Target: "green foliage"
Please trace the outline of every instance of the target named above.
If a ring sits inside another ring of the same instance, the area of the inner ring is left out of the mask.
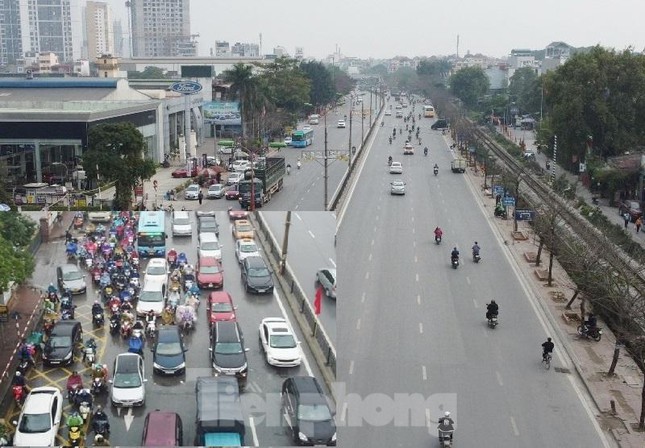
[[[164,75],[164,70],[160,68],[152,66],[147,66],[143,72],[135,71],[128,71],[127,74],[128,79],[167,79],[166,73]]]
[[[540,110],[541,92],[541,86],[540,81],[534,69],[526,66],[515,71],[510,80],[508,91],[511,97],[516,103],[522,113],[529,113],[534,114]]]
[[[36,224],[25,217],[14,213],[7,212],[0,214],[0,292],[7,290],[10,282],[22,283],[32,275],[35,267],[33,257],[26,248],[34,234]],[[8,238],[16,238],[15,240]]]
[[[332,78],[332,74],[322,63],[315,61],[307,61],[300,64],[300,69],[307,77],[311,83],[310,94],[310,103],[317,107],[332,103],[335,99],[335,90],[334,81]]]
[[[274,62],[265,66],[260,76],[262,86],[268,100],[278,108],[282,108],[293,113],[304,110],[305,104],[310,102],[311,81],[298,66],[295,60],[283,58],[279,58]]]
[[[453,74],[450,79],[450,86],[452,93],[464,102],[464,104],[471,108],[475,108],[479,99],[488,92],[490,85],[488,78],[484,72],[480,67],[466,67]]]
[[[232,69],[224,71],[223,78],[225,82],[231,83],[231,90],[239,99],[239,105],[242,118],[242,136],[247,137],[247,123],[252,115],[254,110],[255,105],[258,101],[258,83],[257,79],[253,74],[253,66],[239,63],[234,65]]]
[[[103,124],[90,128],[88,135],[88,143],[89,149],[83,156],[83,164],[89,178],[97,179],[97,173],[102,177],[114,181],[116,192],[113,204],[116,210],[127,210],[131,208],[133,189],[140,181],[149,179],[156,173],[156,164],[150,159],[146,158],[147,149],[143,136],[132,123],[118,123],[114,124]]]
[[[349,94],[356,86],[356,81],[349,76],[346,72],[342,70],[338,67],[332,65],[325,68],[329,71],[334,82],[335,94],[336,98]]]
[[[2,212],[4,213],[0,213],[0,236],[5,240],[10,242],[17,247],[23,248],[29,245],[34,235],[36,228],[36,223],[24,215],[17,213]]]

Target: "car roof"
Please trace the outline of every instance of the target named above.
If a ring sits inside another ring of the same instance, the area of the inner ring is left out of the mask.
[[[213,232],[201,232],[198,236],[200,242],[209,241],[218,241],[217,235]]]
[[[43,412],[48,414],[51,410],[51,403],[56,392],[60,392],[59,388],[43,386],[45,387],[34,387],[26,398],[25,406],[28,406],[30,412],[35,413]]]
[[[199,265],[202,266],[212,266],[219,265],[218,261],[215,257],[205,256],[204,257],[200,257],[199,261]]]
[[[250,221],[243,219],[239,219],[241,220],[236,220],[234,223],[235,226],[242,225],[249,225],[251,224]]]
[[[315,377],[307,376],[297,376],[287,379],[294,383],[300,395],[300,404],[323,404],[328,405],[321,387]]]
[[[51,335],[54,336],[71,336],[74,329],[81,325],[79,321],[73,320],[59,320],[56,324],[52,330]]]
[[[62,272],[73,272],[80,271],[80,270],[77,265],[73,264],[65,264],[60,266]]]
[[[209,294],[209,301],[214,302],[232,302],[232,298],[230,294],[228,292],[224,291],[214,291]]]
[[[226,339],[238,339],[239,334],[241,340],[241,335],[238,329],[238,323],[234,321],[217,321],[213,327],[213,334],[218,336],[217,340]]]
[[[266,325],[272,332],[283,333],[293,333],[288,323],[285,319],[277,317],[272,317],[268,318],[262,319],[262,323]],[[280,329],[286,329],[289,331],[284,331]]]
[[[262,266],[263,267],[267,267],[266,263],[265,263],[263,258],[259,256],[251,256],[246,258],[245,258],[244,262],[248,264],[249,266],[256,267]]]
[[[158,334],[157,341],[161,340],[168,341],[166,340],[182,339],[179,332],[179,328],[175,325],[165,325],[158,328]]]
[[[147,268],[148,267],[152,266],[150,265],[157,266],[162,266],[160,265],[166,266],[167,264],[167,262],[165,258],[161,258],[157,257],[158,258],[151,258],[148,262]]]
[[[253,239],[247,238],[237,239],[237,244],[241,244],[240,245],[244,244],[253,245],[257,246],[257,245]]]
[[[140,356],[134,353],[122,353],[118,354],[115,360],[116,364],[116,368],[122,373],[130,373],[139,371],[138,365]]]

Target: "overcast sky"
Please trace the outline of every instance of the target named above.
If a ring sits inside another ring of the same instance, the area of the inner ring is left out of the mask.
[[[457,50],[457,35],[459,35],[459,56],[469,51],[497,57],[507,56],[512,48],[542,49],[552,41],[562,41],[576,47],[599,44],[621,50],[631,46],[641,52],[645,46],[645,0],[542,0],[534,2],[518,0],[324,0],[314,1],[292,0],[191,0],[191,32],[199,35],[199,55],[208,55],[215,41],[260,43],[258,34],[262,33],[262,54],[271,53],[274,47],[283,45],[292,56],[296,46],[303,47],[305,56],[320,59],[334,52],[337,44],[343,55],[364,58],[388,58],[396,56],[422,56],[454,54]],[[123,18],[124,32],[127,28],[125,0],[108,0],[117,16]]]

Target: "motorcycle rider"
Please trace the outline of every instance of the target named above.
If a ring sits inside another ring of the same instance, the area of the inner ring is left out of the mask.
[[[35,361],[34,361],[30,347],[25,338],[23,338],[21,342],[21,345],[19,351],[18,351],[20,359],[23,361],[28,361],[32,366],[35,365]]]
[[[433,168],[435,172],[439,172],[438,171],[439,168],[437,163],[436,162]]]
[[[95,352],[97,348],[97,346],[95,340],[92,338],[90,338],[85,345],[85,348],[92,348]],[[83,351],[83,362],[85,362],[87,357],[87,353],[84,349]]]
[[[74,412],[69,415],[67,419],[66,424],[68,428],[74,427],[78,427],[79,428],[83,425],[83,421],[82,417],[77,413],[79,412]]]
[[[103,308],[98,300],[95,300],[93,305],[92,308],[92,315],[94,316],[98,314],[103,314]]]
[[[288,175],[290,174],[291,166],[290,164],[287,164],[286,169]]]
[[[479,246],[477,241],[475,241],[474,246],[473,244],[472,249],[473,257],[478,256],[480,252],[480,246]]]
[[[71,398],[70,395],[73,391],[80,391],[83,387],[83,383],[82,378],[78,372],[79,371],[73,371],[71,375],[67,379],[66,389],[68,393],[68,397]]]
[[[392,142],[392,138],[390,135],[389,139],[389,143],[391,146]]]
[[[583,332],[585,334],[591,334],[596,330],[597,324],[597,320],[596,316],[592,313],[589,313],[588,318],[588,319],[584,321]]]
[[[435,241],[440,241],[442,237],[443,232],[441,228],[437,226],[434,231],[435,239]]]
[[[171,264],[175,262],[177,258],[177,251],[173,248],[172,247],[170,251],[168,251],[167,258],[168,260]]]
[[[102,406],[98,404],[96,411],[94,412],[92,420],[93,424],[93,430],[98,433],[97,429],[102,429],[98,427],[102,422],[104,432],[108,434],[110,430],[110,426],[107,414],[103,410]]]
[[[443,416],[439,419],[439,423],[438,428],[440,432],[440,435],[442,435],[441,432],[445,432],[444,437],[448,437],[451,441],[453,440],[454,422],[450,416],[450,412],[446,411]]]
[[[25,396],[29,393],[30,389],[27,385],[25,375],[23,375],[20,371],[16,371],[15,375],[12,380],[12,385],[15,386],[20,386],[23,388]]]
[[[459,256],[459,252],[457,248],[455,247],[454,247],[451,253],[451,261],[457,260],[458,262]]]
[[[489,320],[493,317],[497,317],[499,308],[497,302],[496,304],[495,300],[491,300],[491,301],[487,306],[486,318]]]
[[[426,147],[424,147],[424,156],[427,156],[428,152],[428,148]]]
[[[551,338],[550,337],[546,339],[548,340],[542,344],[543,352],[543,359],[546,359],[547,355],[552,353],[554,349],[554,343],[553,343]]]
[[[388,159],[388,165],[391,165],[393,160],[392,156],[389,156]]]

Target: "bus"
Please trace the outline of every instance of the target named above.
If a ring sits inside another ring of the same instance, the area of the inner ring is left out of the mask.
[[[293,132],[291,136],[292,140],[291,146],[296,147],[305,147],[313,143],[313,129],[306,130],[298,130]]]
[[[431,105],[424,105],[423,108],[424,117],[433,118],[435,115],[435,111],[433,106]]]
[[[140,257],[165,257],[166,253],[166,241],[167,235],[165,231],[165,211],[144,211],[140,213],[137,234],[137,250]]]

